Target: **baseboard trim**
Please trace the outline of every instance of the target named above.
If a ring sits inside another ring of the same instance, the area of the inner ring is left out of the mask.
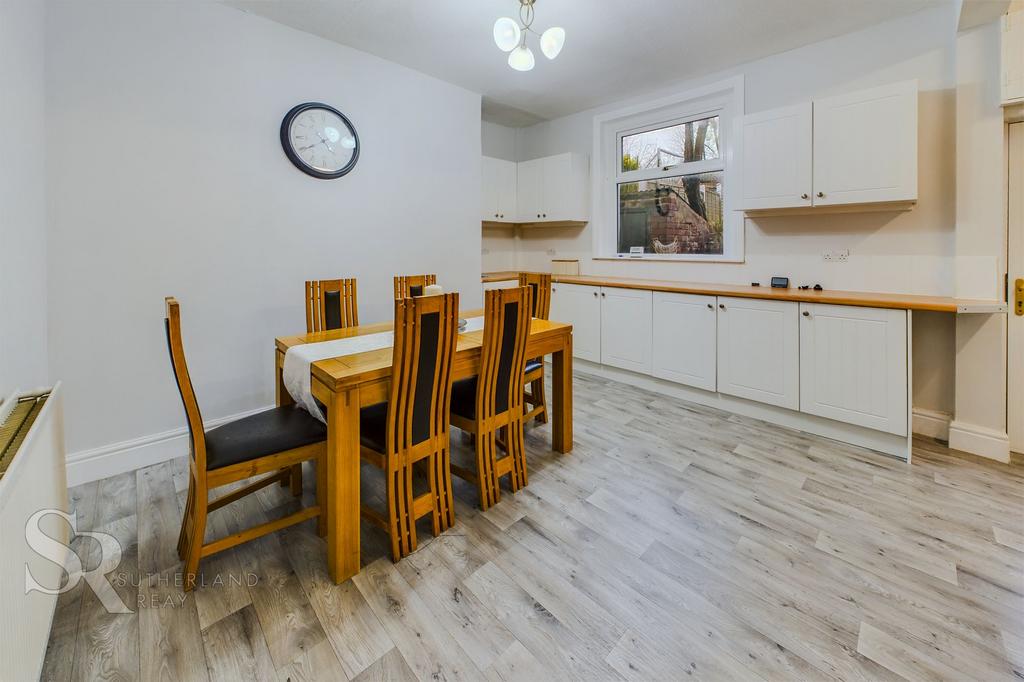
[[[952,418],[950,414],[939,411],[915,407],[912,412],[913,420],[913,433],[943,441],[948,441],[950,424]]]
[[[175,429],[72,453],[67,456],[67,474],[68,486],[72,487],[172,459],[188,452],[188,438],[187,427]],[[271,409],[272,405],[258,408],[204,422],[204,428],[208,429]]]
[[[762,420],[771,423],[869,449],[909,461],[910,457],[909,441],[907,437],[874,430],[783,408],[692,387],[633,372],[574,358],[574,370],[646,389],[654,392],[713,407],[737,414]]]
[[[985,427],[954,420],[949,424],[949,448],[1006,463],[1010,462],[1010,451],[1009,438],[1007,433]]]

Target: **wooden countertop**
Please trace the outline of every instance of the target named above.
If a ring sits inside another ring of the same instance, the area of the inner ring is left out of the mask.
[[[497,271],[493,272],[483,273],[482,278],[482,283],[487,283],[514,280],[518,280],[519,271]]]
[[[838,291],[826,290],[773,289],[766,284],[759,286],[721,284],[640,279],[585,275],[553,275],[552,280],[556,283],[587,285],[681,293],[841,305],[852,305],[869,307],[959,313],[979,312],[983,313],[1006,312],[1006,304],[1000,301],[969,299],[961,299],[949,297],[887,293]],[[502,272],[484,273],[484,283],[517,279],[518,272]]]

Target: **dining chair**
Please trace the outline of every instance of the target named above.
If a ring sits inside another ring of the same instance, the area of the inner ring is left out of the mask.
[[[543,357],[527,359],[523,383],[531,389],[525,394],[524,399],[531,407],[526,416],[525,422],[535,418],[540,423],[544,424],[548,422],[548,413],[545,392],[544,361]],[[519,277],[519,286],[529,286],[533,293],[533,317],[537,319],[548,320],[550,315],[551,295],[551,275],[546,273],[532,273],[520,272]]]
[[[394,291],[395,299],[398,299],[421,296],[425,287],[436,283],[437,278],[435,274],[394,276]]]
[[[362,506],[362,517],[384,529],[390,537],[393,561],[397,561],[417,549],[416,520],[430,514],[435,537],[455,523],[449,466],[449,431],[448,418],[451,395],[451,381],[458,331],[458,292],[436,296],[399,299],[395,301],[394,345],[388,401],[362,408],[360,414],[361,458],[385,471],[386,512],[382,513],[367,505]],[[413,467],[422,461],[425,465],[428,491],[416,496],[413,489]]]
[[[306,311],[307,333],[358,326],[357,281],[353,278],[305,281],[306,299]]]
[[[317,516],[321,536],[326,530],[325,480],[326,426],[297,406],[277,407],[204,431],[202,418],[185,359],[181,333],[180,306],[174,297],[166,297],[165,329],[173,372],[184,408],[190,438],[189,489],[177,546],[178,555],[185,563],[184,591],[194,589],[199,562],[202,558]],[[315,461],[317,474],[316,505],[304,508],[285,517],[266,522],[211,542],[205,542],[206,521],[209,513],[277,481],[290,479],[291,491],[296,497],[301,495],[301,479],[293,476],[291,467],[310,460]],[[263,474],[269,475],[210,501],[207,494],[210,490]]]
[[[480,371],[478,376],[455,382],[452,387],[451,420],[453,425],[474,435],[476,471],[452,464],[451,472],[478,485],[480,508],[486,510],[500,499],[500,479],[507,475],[513,493],[527,484],[527,475],[523,434],[524,418],[524,394],[522,383],[532,311],[532,290],[528,287],[486,291],[483,336]],[[498,458],[499,445],[506,453],[504,457]],[[503,432],[504,440],[499,441],[499,432]]]

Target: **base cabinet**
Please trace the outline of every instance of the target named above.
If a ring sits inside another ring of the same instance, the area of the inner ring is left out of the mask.
[[[573,324],[573,356],[579,358],[597,363],[601,362],[601,287],[558,283],[552,286],[552,292],[550,316],[552,320]]]
[[[724,297],[718,297],[718,329],[717,344],[718,392],[795,410],[800,408],[799,345],[798,303]]]
[[[655,377],[715,392],[717,386],[716,376],[717,354],[717,297],[697,295],[654,292],[653,305],[652,373]]]
[[[601,309],[601,360],[602,364],[645,374],[651,374],[652,322],[652,291],[604,287],[600,291]]]
[[[908,385],[907,312],[898,310],[802,303],[800,307],[800,408],[802,412],[905,436],[908,428]]]

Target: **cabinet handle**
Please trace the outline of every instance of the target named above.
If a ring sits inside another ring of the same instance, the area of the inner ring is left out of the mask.
[[[805,193],[801,194],[801,199],[807,200],[808,198],[809,200],[809,194]]]
[[[541,214],[537,214],[538,219],[540,216],[541,218]]]
[[[714,308],[712,304],[708,303],[707,306],[707,307],[709,310],[713,310]]]
[[[546,219],[546,213],[544,213],[542,217],[545,217]]]
[[[596,292],[593,292],[594,297],[597,297],[598,296],[598,292],[594,291]]]
[[[802,314],[805,317],[810,317],[810,315],[809,311],[803,311]]]
[[[601,297],[605,297],[606,296],[605,292],[601,292]]]
[[[818,198],[822,198],[825,196],[823,192],[819,191],[816,195]]]
[[[719,308],[722,310],[726,310],[726,306],[723,304],[719,304]]]

